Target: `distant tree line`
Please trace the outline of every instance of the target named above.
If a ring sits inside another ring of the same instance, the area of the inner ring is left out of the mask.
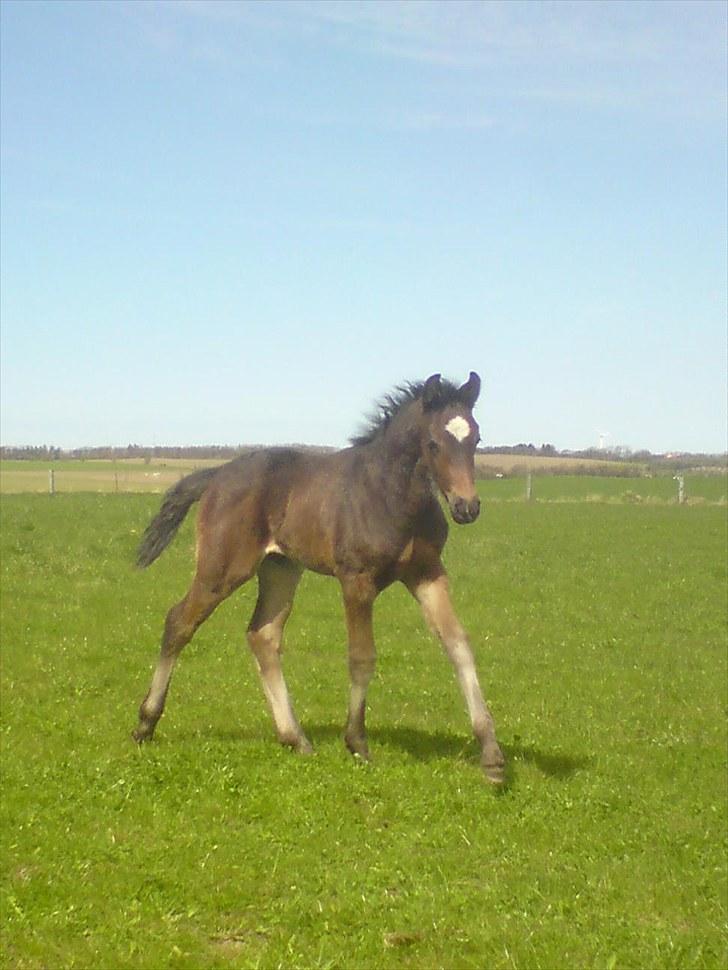
[[[520,443],[512,446],[503,445],[479,448],[479,453],[486,454],[515,455],[538,457],[576,458],[603,461],[647,461],[659,457],[646,450],[635,452],[625,446],[616,446],[612,448],[590,448],[582,450],[559,450],[552,444],[547,443],[537,447],[533,444]]]
[[[183,459],[228,460],[266,446],[262,445],[245,445],[233,446],[211,445],[187,446],[144,446],[136,444],[130,444],[124,447],[100,446],[71,449],[63,449],[53,446],[0,446],[0,459],[9,460],[41,460],[45,461],[66,460],[112,460],[139,459],[151,461],[153,459]],[[302,450],[323,452],[333,450],[322,446],[292,445]]]

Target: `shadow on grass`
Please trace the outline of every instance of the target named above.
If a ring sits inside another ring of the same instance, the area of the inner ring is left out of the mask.
[[[424,731],[418,728],[401,726],[371,728],[368,733],[374,759],[376,760],[376,746],[379,744],[397,748],[420,761],[429,761],[441,758],[464,759],[478,761],[480,752],[477,743],[474,739],[440,731]],[[531,745],[523,745],[517,741],[511,744],[501,744],[507,765],[506,789],[514,783],[515,767],[519,761],[532,764],[546,776],[561,780],[565,780],[591,764],[593,759],[589,756],[547,752]],[[342,727],[330,725],[311,725],[311,737],[314,744],[319,740],[343,737]]]
[[[562,753],[548,753],[532,746],[526,746],[516,743],[504,747],[504,752],[507,760],[511,765],[514,760],[521,760],[534,765],[545,775],[562,780],[569,778],[577,772],[591,765],[593,758],[585,755],[574,756]]]
[[[373,758],[376,763],[376,750],[378,746],[386,746],[399,749],[417,760],[425,762],[443,758],[479,761],[479,750],[476,740],[442,731],[425,731],[415,727],[399,726],[372,727],[368,732]],[[591,765],[593,758],[587,755],[572,755],[561,752],[548,752],[534,746],[522,744],[517,738],[513,743],[501,745],[506,761],[506,782],[502,790],[511,789],[517,781],[518,763],[525,762],[534,766],[544,775],[559,780],[565,780]],[[207,739],[229,743],[269,740],[272,746],[277,743],[272,730],[267,738],[258,730],[214,730],[183,733],[180,737],[186,741]],[[315,748],[320,744],[335,741],[343,742],[343,726],[339,724],[307,724],[305,728]]]
[[[425,731],[412,727],[395,726],[374,728],[369,731],[370,740],[374,746],[379,743],[400,749],[421,761],[428,761],[439,758],[477,757],[478,751],[476,742],[472,739],[439,731]]]

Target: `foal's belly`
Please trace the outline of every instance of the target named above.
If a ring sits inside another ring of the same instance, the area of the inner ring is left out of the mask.
[[[278,548],[272,549],[301,564],[304,568],[323,575],[334,575],[334,565],[333,544],[329,532],[316,517],[299,511],[292,519],[288,516],[276,531],[271,544]]]

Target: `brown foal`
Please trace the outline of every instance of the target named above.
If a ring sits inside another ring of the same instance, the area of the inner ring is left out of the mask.
[[[188,593],[167,614],[159,659],[149,691],[141,705],[134,738],[140,742],[150,739],[163,711],[170,678],[178,656],[198,628],[233,591],[257,574],[259,593],[247,634],[280,741],[305,754],[313,749],[295,716],[281,667],[282,634],[303,569],[337,577],[341,585],[347,625],[351,687],[345,741],[353,755],[369,759],[365,722],[366,692],[376,664],[371,611],[377,594],[395,581],[403,582],[419,603],[430,628],[437,634],[454,666],[481,751],[481,764],[488,781],[498,784],[504,779],[504,760],[496,738],[493,720],[482,695],[468,638],[453,609],[441,555],[449,530],[434,487],[444,495],[455,523],[474,522],[481,509],[474,482],[474,453],[480,436],[472,412],[480,391],[480,378],[473,372],[460,388],[434,375],[423,383],[405,385],[386,398],[367,432],[352,440],[351,447],[324,456],[287,448],[267,448],[245,455],[221,467],[195,472],[170,489],[144,536],[137,556],[140,568],[151,564],[168,545],[193,502],[199,501],[196,573]]]

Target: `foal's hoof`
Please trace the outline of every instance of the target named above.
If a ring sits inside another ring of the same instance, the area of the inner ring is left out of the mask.
[[[505,781],[505,759],[499,747],[495,745],[492,747],[488,747],[483,753],[481,760],[481,766],[484,772],[486,778],[491,784],[498,785],[502,785]]]
[[[346,736],[344,740],[347,748],[355,758],[365,762],[371,761],[371,757],[366,739],[354,738]]]
[[[134,741],[141,745],[143,743],[152,739],[154,731],[154,727],[150,727],[141,724],[133,730],[131,735]]]
[[[486,780],[491,784],[499,786],[504,784],[505,780],[505,769],[504,765],[482,765]]]
[[[280,743],[284,746],[289,747],[295,752],[300,755],[307,756],[314,754],[314,748],[306,736],[302,734],[300,735],[279,736]]]

